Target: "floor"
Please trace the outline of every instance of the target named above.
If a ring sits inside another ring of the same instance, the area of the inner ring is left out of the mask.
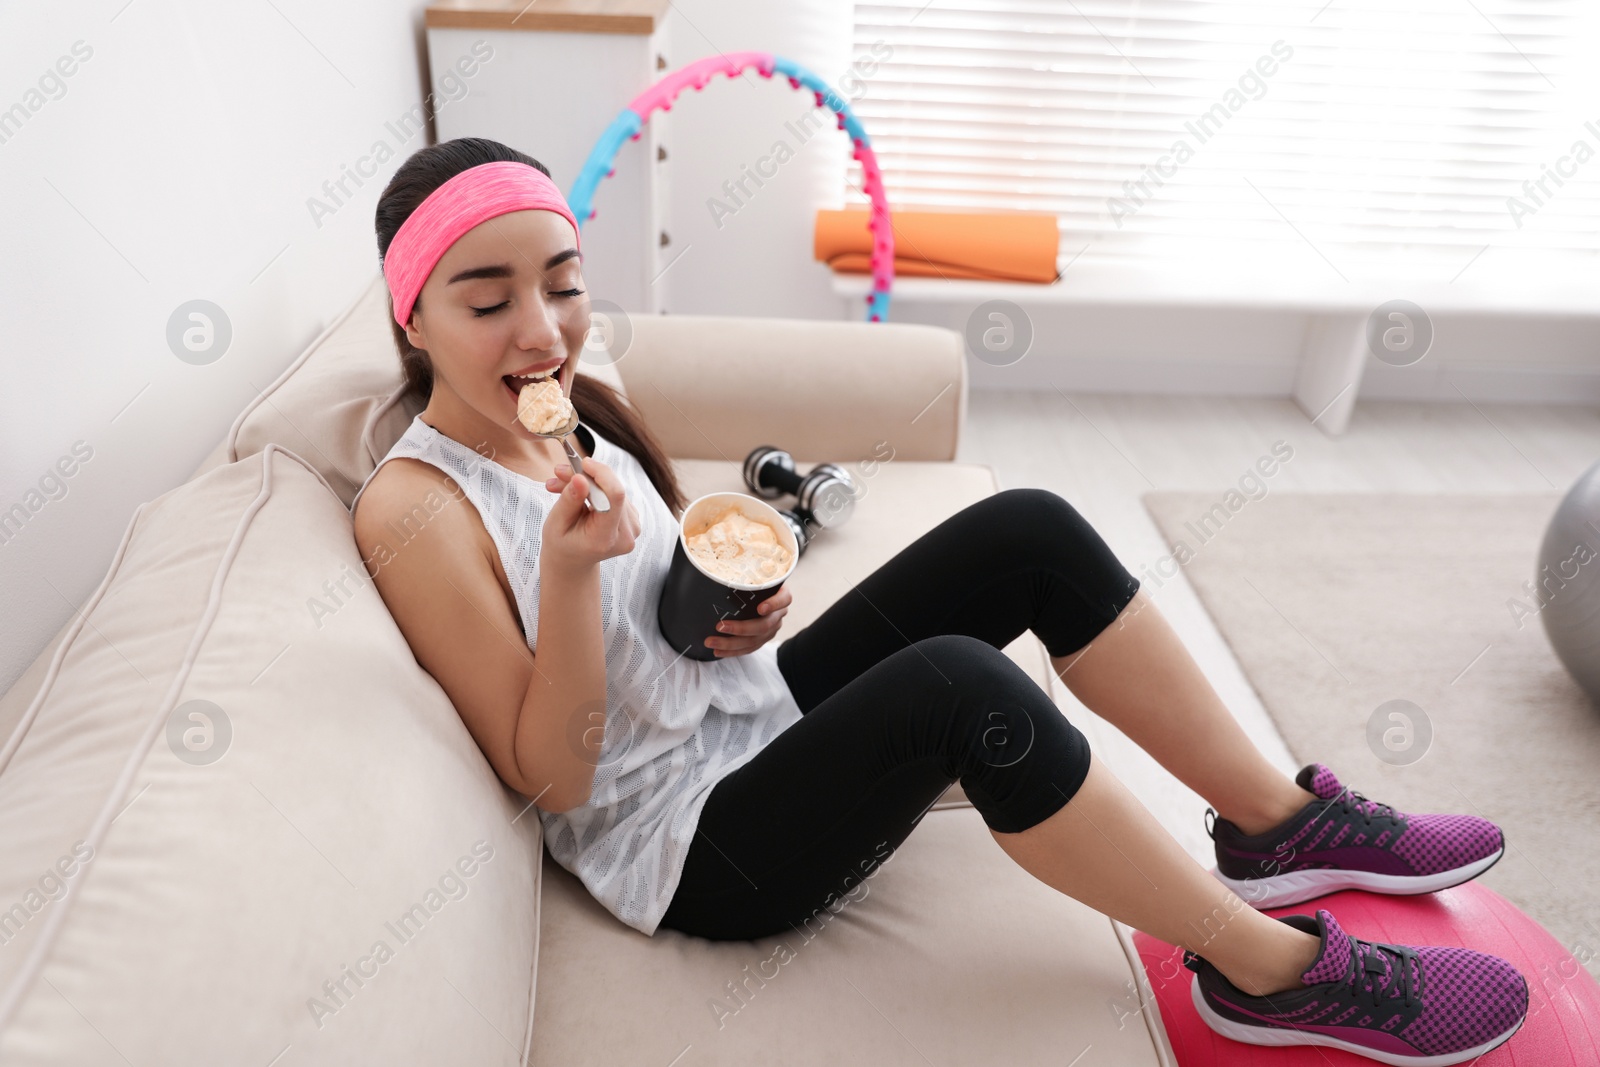
[[[1289,455],[1264,482],[1267,490],[1323,492],[1562,492],[1600,456],[1600,409],[1585,406],[1462,404],[1361,401],[1344,436],[1328,438],[1288,398],[1200,397],[973,391],[958,460],[991,466],[1005,488],[1031,486],[1057,491],[1089,519],[1134,574],[1139,575],[1223,699],[1269,758],[1291,775],[1297,767],[1240,668],[1181,572],[1175,578],[1151,580],[1145,569],[1170,551],[1139,500],[1152,489],[1216,490],[1220,498],[1264,456]],[[1210,867],[1214,861],[1202,823],[1206,803],[1058,685],[1055,697],[1108,761],[1198,862]]]

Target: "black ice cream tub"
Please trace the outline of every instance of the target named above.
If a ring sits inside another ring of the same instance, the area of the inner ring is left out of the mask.
[[[751,495],[735,492],[716,492],[699,497],[685,507],[673,555],[658,604],[658,624],[662,634],[674,651],[695,660],[714,660],[716,650],[705,645],[706,638],[718,635],[717,626],[720,621],[756,618],[758,605],[777,591],[793,572],[801,553],[792,529],[774,507]],[[791,554],[791,565],[781,576],[759,586],[724,582],[705,571],[687,551],[686,537],[703,531],[731,505],[741,511],[746,518],[770,526]]]

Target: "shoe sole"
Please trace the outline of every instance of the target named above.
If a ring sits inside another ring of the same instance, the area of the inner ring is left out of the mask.
[[[1388,875],[1344,869],[1313,869],[1251,879],[1238,880],[1229,878],[1213,867],[1213,875],[1255,908],[1268,908],[1296,904],[1345,889],[1359,889],[1394,895],[1413,895],[1437,891],[1457,885],[1477,877],[1496,863],[1504,854],[1504,846],[1494,853],[1468,865],[1426,876]]]
[[[1395,1067],[1442,1067],[1471,1062],[1508,1041],[1521,1027],[1526,1020],[1526,1013],[1508,1030],[1483,1044],[1457,1052],[1435,1055],[1406,1055],[1387,1052],[1321,1033],[1290,1028],[1280,1029],[1237,1022],[1220,1016],[1205,1000],[1198,977],[1191,984],[1191,998],[1201,1018],[1212,1031],[1233,1040],[1254,1045],[1278,1047],[1301,1045],[1316,1045],[1337,1048]]]

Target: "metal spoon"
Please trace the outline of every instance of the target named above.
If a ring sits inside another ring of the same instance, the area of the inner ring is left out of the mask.
[[[582,458],[580,452],[568,438],[580,424],[576,411],[565,425],[549,432],[535,433],[536,436],[558,439],[563,447],[575,475],[583,473]],[[588,477],[588,486],[587,503],[594,511],[603,513],[610,511],[610,501],[592,477]]]

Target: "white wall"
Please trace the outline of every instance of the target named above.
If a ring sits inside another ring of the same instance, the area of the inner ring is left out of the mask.
[[[226,431],[237,412],[368,284],[378,266],[371,211],[392,169],[429,136],[415,129],[427,83],[419,2],[391,0],[219,4],[188,0],[107,0],[85,5],[22,4],[0,7],[0,314],[4,349],[4,404],[0,411],[0,513],[23,504],[27,521],[0,529],[0,581],[7,610],[0,617],[0,689],[7,687],[98,584],[136,506],[182,482]],[[168,319],[181,304],[206,299],[224,310],[233,335],[223,356],[202,366],[180,360],[167,342]],[[366,154],[393,154],[357,183],[330,217],[316,220],[307,204]]]
[[[840,319],[840,300],[831,292],[832,271],[812,258],[816,209],[842,207],[841,187],[852,144],[826,108],[817,108],[810,91],[792,89],[781,75],[767,80],[750,71],[741,79],[714,78],[702,92],[684,92],[670,113],[667,233],[683,255],[659,278],[665,312]],[[797,0],[785,4],[729,3],[725,0],[675,0],[666,19],[669,70],[709,55],[745,50],[770,51],[799,63],[837,87],[849,66],[853,3],[848,0]],[[706,201],[716,198],[733,207],[722,183],[737,181],[781,140],[795,154],[759,187],[749,181],[734,213],[717,220]],[[788,128],[813,112],[819,121],[809,136]]]

